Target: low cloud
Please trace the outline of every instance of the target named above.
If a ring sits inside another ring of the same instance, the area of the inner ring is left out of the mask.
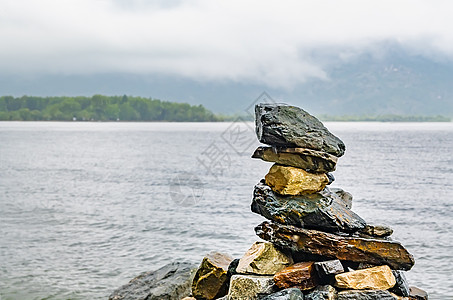
[[[453,57],[453,20],[451,16],[453,1],[387,1],[334,0],[300,1],[217,1],[201,0],[195,1],[95,0],[3,0],[0,12],[0,74],[86,74],[116,72],[126,72],[138,74],[157,74],[181,76],[202,81],[241,81],[267,84],[273,87],[290,88],[312,77],[326,79],[326,62],[347,59],[354,55],[367,51],[373,51],[373,47],[383,41],[393,41],[415,53],[423,55],[439,54],[449,58]],[[329,53],[329,59],[325,59],[320,53]]]

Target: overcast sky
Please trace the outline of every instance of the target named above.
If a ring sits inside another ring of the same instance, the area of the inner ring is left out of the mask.
[[[453,59],[453,1],[382,0],[374,1],[359,0],[267,1],[227,1],[197,0],[191,1],[99,0],[2,0],[0,7],[0,74],[87,74],[111,72],[176,75],[202,81],[241,81],[265,84],[276,87],[290,87],[311,77],[328,78],[322,56],[329,56],[329,61],[352,59],[355,55],[368,51],[379,55],[376,45],[383,41],[390,40],[397,42],[414,53],[425,55],[440,55]]]

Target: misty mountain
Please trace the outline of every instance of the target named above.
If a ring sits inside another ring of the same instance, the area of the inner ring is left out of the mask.
[[[369,55],[363,55],[350,62],[333,67],[328,70],[331,79],[327,81],[312,81],[299,87],[292,96],[301,95],[300,99],[310,99],[318,104],[314,109],[322,113],[337,114],[368,114],[372,115],[387,114],[412,115],[453,115],[453,63],[447,60],[437,59],[430,59],[420,56],[410,56],[403,52],[394,49],[384,56],[379,58]]]
[[[427,56],[414,55],[394,45],[387,49],[380,55],[365,53],[344,61],[326,64],[324,68],[328,76],[328,80],[312,79],[289,90],[269,87],[252,83],[223,81],[203,82],[185,78],[168,76],[124,74],[120,73],[85,75],[46,75],[22,76],[0,75],[0,91],[2,95],[68,96],[101,94],[110,95],[129,95],[155,98],[168,101],[183,102],[196,105],[201,104],[214,112],[227,114],[242,113],[265,90],[275,101],[298,105],[315,114],[344,115],[370,115],[389,114],[412,115],[438,115],[453,116],[453,63],[449,60],[439,57],[427,58]]]

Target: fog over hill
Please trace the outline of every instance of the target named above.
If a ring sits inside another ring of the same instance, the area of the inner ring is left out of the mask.
[[[300,106],[315,114],[344,115],[384,114],[453,116],[453,32],[453,1],[439,0],[402,1],[380,0],[359,1],[355,0],[334,1],[287,0],[283,3],[277,0],[261,1],[158,0],[105,0],[101,1],[83,0],[2,0],[0,38],[4,47],[0,47],[0,95],[63,96],[126,95],[203,105],[214,112],[226,114],[242,113],[264,90],[276,100]]]
[[[158,98],[163,100],[201,104],[214,112],[227,114],[240,113],[264,91],[277,101],[289,103],[303,107],[315,114],[344,115],[385,114],[416,115],[438,115],[453,116],[453,64],[451,60],[437,55],[423,55],[411,53],[394,43],[384,43],[372,51],[353,54],[343,60],[329,61],[329,53],[321,53],[313,59],[322,66],[326,74],[326,79],[309,79],[304,83],[288,88],[274,88],[261,84],[247,82],[221,81],[200,81],[174,76],[142,75],[123,73],[106,73],[87,75],[32,75],[24,76],[14,75],[0,75],[0,90],[2,95],[20,96],[25,94],[38,96],[81,95],[89,96],[95,94],[118,95],[129,95]]]

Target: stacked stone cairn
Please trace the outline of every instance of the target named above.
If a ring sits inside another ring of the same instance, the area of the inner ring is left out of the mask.
[[[341,189],[327,188],[334,179],[330,172],[335,171],[337,160],[345,153],[345,145],[340,139],[328,131],[319,120],[300,108],[283,104],[259,104],[255,106],[256,118],[256,131],[259,141],[270,146],[258,147],[252,157],[275,163],[262,181],[255,185],[251,210],[269,220],[262,223],[255,228],[256,234],[267,242],[255,242],[240,260],[215,251],[207,255],[196,273],[192,285],[192,297],[186,299],[261,299],[265,300],[304,299],[308,300],[329,299],[428,299],[427,293],[415,287],[409,287],[403,272],[410,270],[414,264],[414,258],[399,242],[391,240],[392,229],[386,226],[377,226],[369,224],[351,210],[352,196]]]

